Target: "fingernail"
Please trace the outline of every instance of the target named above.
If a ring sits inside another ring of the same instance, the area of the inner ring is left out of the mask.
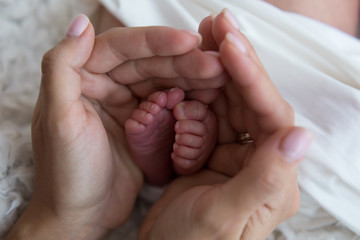
[[[85,30],[89,24],[90,21],[89,20],[87,16],[83,14],[80,14],[75,18],[69,27],[67,32],[66,36],[71,37],[79,37]]]
[[[178,141],[180,139],[180,135],[178,134],[176,134],[175,137],[175,141]]]
[[[181,102],[176,105],[177,111],[177,119],[180,120],[186,119],[185,110],[185,103],[183,102]]]
[[[175,150],[179,147],[178,146],[175,142],[173,145],[173,149]]]
[[[226,34],[225,39],[231,43],[242,52],[245,53],[247,52],[247,50],[244,44],[236,37],[231,33],[230,32]]]
[[[239,25],[237,20],[233,14],[227,9],[226,8],[222,10],[223,13],[226,18],[231,24],[234,28],[239,29]]]
[[[313,136],[311,132],[303,128],[297,128],[287,135],[281,144],[280,149],[287,162],[294,162],[303,158],[310,146],[312,142],[313,138]]]
[[[179,88],[175,87],[168,90],[170,91],[167,92],[172,92],[176,90],[177,89]]]
[[[202,37],[201,34],[195,31],[189,30],[182,30],[185,32],[191,35],[196,37],[197,39],[197,46],[198,46],[200,45],[202,41]]]

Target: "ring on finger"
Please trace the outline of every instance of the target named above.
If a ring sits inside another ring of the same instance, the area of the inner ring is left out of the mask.
[[[238,133],[238,141],[241,145],[245,145],[251,143],[255,142],[254,141],[254,139],[250,136],[249,132],[245,131],[243,132]]]

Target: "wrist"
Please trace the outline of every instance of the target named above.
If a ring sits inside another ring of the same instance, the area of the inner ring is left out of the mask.
[[[30,203],[4,240],[20,240],[24,239],[29,240],[76,240],[93,240],[102,239],[109,232],[100,227],[85,221],[75,216],[59,216],[49,209],[42,207],[41,208],[34,206],[35,204]]]

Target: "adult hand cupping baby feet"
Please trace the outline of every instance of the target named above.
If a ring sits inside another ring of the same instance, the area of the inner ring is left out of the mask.
[[[200,28],[201,35],[210,37],[210,39],[204,39],[203,46],[213,49],[219,45],[220,56],[225,68],[233,80],[225,86],[224,92],[212,107],[219,121],[219,143],[208,165],[209,170],[203,170],[192,176],[180,178],[170,185],[161,199],[154,205],[143,224],[140,234],[140,239],[207,239],[265,239],[272,230],[280,223],[291,216],[297,211],[299,204],[299,192],[297,182],[297,166],[305,154],[312,141],[312,135],[306,129],[294,127],[294,120],[292,108],[281,96],[270,80],[265,70],[245,36],[238,30],[236,21],[229,11],[225,10],[214,19],[210,17],[204,20]],[[254,139],[251,142],[245,131]]]
[[[224,73],[223,68],[217,56],[200,50],[196,48],[201,41],[201,37],[196,33],[160,27],[154,28],[121,28],[108,31],[98,37],[92,56],[86,66],[96,73],[106,72],[107,76],[102,76],[102,87],[111,94],[101,96],[103,89],[98,89],[88,94],[93,98],[101,100],[102,107],[123,125],[127,119],[126,134],[132,158],[144,173],[147,182],[156,185],[162,185],[168,183],[173,178],[174,167],[176,172],[183,174],[193,172],[204,164],[210,153],[189,156],[193,161],[187,161],[186,157],[175,153],[184,153],[188,150],[199,149],[196,145],[179,145],[180,149],[191,147],[184,150],[175,150],[173,156],[175,162],[190,163],[194,165],[187,168],[175,163],[175,167],[172,166],[170,155],[175,136],[171,113],[175,107],[174,113],[179,112],[179,108],[174,106],[184,98],[179,91],[186,90],[193,100],[198,98],[205,103],[212,102],[218,95],[228,76]],[[208,151],[210,152],[216,140],[212,136],[212,144],[201,144],[201,153],[205,152],[203,147],[211,145]],[[176,91],[165,93],[153,92],[174,87],[179,87]],[[122,39],[127,40],[131,39],[133,48],[120,44]],[[108,59],[102,65],[98,65],[99,59]],[[104,52],[103,49],[113,49],[113,52]],[[186,109],[192,108],[188,102]],[[204,91],[208,94],[197,94]],[[137,47],[144,45],[144,49]],[[88,81],[92,84],[93,78]],[[185,139],[183,135],[179,140]],[[147,99],[144,103],[142,99]]]
[[[200,37],[191,32],[162,27],[136,28],[117,28],[104,33],[95,39],[93,27],[86,16],[80,15],[70,27],[66,38],[44,56],[42,66],[42,82],[33,120],[32,135],[36,173],[35,180],[35,190],[29,205],[9,235],[9,239],[21,239],[23,235],[27,239],[101,239],[112,229],[124,223],[131,213],[136,197],[143,184],[143,177],[137,166],[132,161],[127,146],[124,129],[125,122],[139,105],[139,99],[158,89],[178,86],[187,89],[216,88],[224,84],[225,79],[221,76],[223,69],[217,57],[203,52],[195,48],[200,43]]]
[[[65,39],[44,56],[42,69],[43,73],[40,92],[34,115],[32,131],[35,166],[35,188],[31,201],[19,220],[6,239],[101,239],[112,229],[124,223],[132,210],[138,192],[142,185],[142,175],[130,157],[124,130],[125,122],[139,105],[139,99],[148,97],[152,92],[177,86],[185,90],[196,89],[189,94],[209,103],[219,95],[218,90],[202,91],[210,88],[215,89],[223,86],[226,79],[222,66],[215,55],[194,48],[199,44],[199,37],[190,32],[161,27],[139,28],[117,28],[103,34],[95,39],[92,26],[85,16],[80,16],[72,24]],[[224,130],[219,136],[221,147],[217,147],[210,165],[212,169],[200,171],[197,175],[181,178],[175,181],[149,214],[141,230],[140,239],[263,239],[280,222],[295,212],[298,204],[298,189],[296,185],[296,166],[308,147],[311,136],[306,130],[293,127],[291,110],[274,88],[245,38],[230,23],[224,11],[210,24],[213,31],[205,33],[212,36],[207,45],[220,45],[221,58],[232,79],[233,89],[228,84],[214,109],[219,121],[219,128]],[[181,121],[192,119],[204,123],[208,115],[201,103],[183,105],[174,109],[176,120]],[[236,134],[247,129],[255,140],[253,147],[238,145]],[[191,110],[196,104],[206,113],[200,116],[181,114],[183,107]],[[218,164],[220,157],[229,165],[235,164],[235,171],[229,171]],[[224,103],[232,110],[223,114],[220,106]],[[274,98],[277,110],[264,100]],[[196,137],[191,140],[194,147],[198,145]],[[181,157],[189,158],[184,152],[176,153]],[[192,135],[200,134],[187,130]],[[161,103],[155,101],[161,109]]]

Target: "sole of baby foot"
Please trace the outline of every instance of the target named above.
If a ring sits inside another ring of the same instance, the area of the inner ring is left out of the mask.
[[[147,183],[154,185],[163,185],[167,183],[173,178],[174,174],[171,159],[173,140],[168,141],[175,138],[175,132],[173,127],[176,121],[173,116],[171,106],[175,106],[179,102],[183,100],[184,96],[184,92],[180,89],[174,89],[166,92],[156,92],[150,95],[147,100],[140,104],[139,108],[134,111],[131,119],[127,120],[125,124],[125,130],[130,152],[133,160],[143,172]]]

